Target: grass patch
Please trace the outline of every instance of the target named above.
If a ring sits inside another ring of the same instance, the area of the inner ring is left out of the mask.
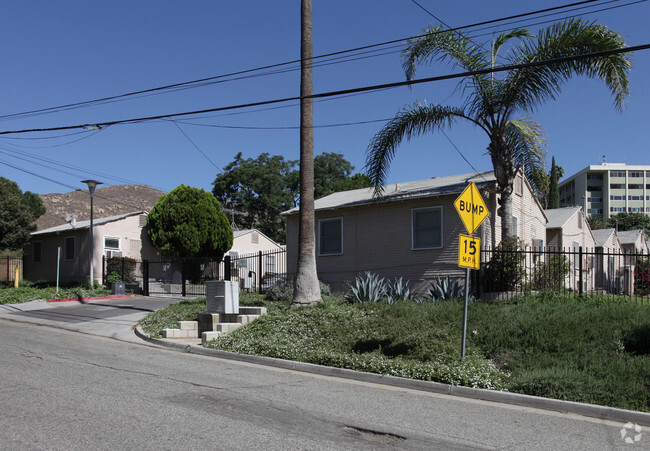
[[[91,289],[87,286],[75,285],[77,286],[60,287],[58,295],[56,292],[56,287],[43,283],[33,283],[25,281],[21,281],[18,288],[14,288],[12,283],[8,284],[4,283],[0,285],[0,304],[15,304],[28,302],[36,300],[63,299],[77,298],[100,297],[110,294],[110,291],[102,287]]]

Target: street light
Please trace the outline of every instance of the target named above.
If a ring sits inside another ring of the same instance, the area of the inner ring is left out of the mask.
[[[96,186],[103,183],[95,180],[85,180],[81,183],[87,183],[90,194],[90,231],[89,250],[90,272],[90,279],[89,281],[91,289],[94,288],[93,257],[93,196]]]

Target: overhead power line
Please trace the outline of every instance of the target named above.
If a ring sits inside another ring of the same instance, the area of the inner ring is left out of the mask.
[[[32,110],[0,116],[0,119],[9,119],[33,115],[50,113],[89,106],[118,101],[131,97],[167,92],[173,92],[177,90],[204,86],[233,80],[228,78],[241,76],[264,70],[275,69],[300,63],[300,59],[298,59],[225,74],[208,77],[141,90],[91,100]],[[442,32],[453,32],[502,22],[575,7],[599,2],[603,0],[584,0],[582,1],[538,10],[480,22],[453,28]],[[426,35],[421,35],[398,39],[315,56],[312,61],[363,51],[416,39]],[[264,74],[250,75],[246,77],[240,77],[235,79],[261,76],[285,72],[291,70],[299,70],[297,68]],[[605,3],[617,2],[622,0],[611,0]],[[414,2],[423,9],[418,3]],[[648,0],[639,0],[643,2]]]
[[[650,44],[640,45],[586,54],[569,56],[548,60],[494,67],[485,69],[433,77],[354,88],[315,94],[304,98],[317,99],[363,92],[367,92],[385,89],[389,89],[420,84],[499,72],[560,63],[570,61],[631,52],[650,49]],[[81,124],[46,128],[5,131],[0,131],[0,135],[69,130],[75,129],[105,127],[121,124],[136,123],[216,112],[234,110],[301,100],[301,96],[295,96],[286,98],[275,99],[228,106],[183,112],[127,119],[102,122],[94,124]]]

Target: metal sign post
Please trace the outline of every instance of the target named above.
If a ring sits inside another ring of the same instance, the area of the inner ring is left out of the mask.
[[[460,234],[459,239],[459,251],[458,264],[460,268],[466,268],[463,319],[461,358],[465,358],[466,348],[466,340],[468,309],[470,274],[470,269],[480,269],[480,238],[472,236],[472,235],[489,214],[487,207],[483,199],[474,182],[471,182],[458,197],[454,203],[457,211],[469,235]]]

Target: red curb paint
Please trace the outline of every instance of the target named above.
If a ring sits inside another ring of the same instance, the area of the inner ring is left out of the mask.
[[[45,302],[61,302],[78,301],[87,302],[92,300],[115,299],[120,299],[129,298],[133,296],[127,295],[110,295],[102,297],[84,298],[78,299],[80,298],[57,299],[50,299]]]

